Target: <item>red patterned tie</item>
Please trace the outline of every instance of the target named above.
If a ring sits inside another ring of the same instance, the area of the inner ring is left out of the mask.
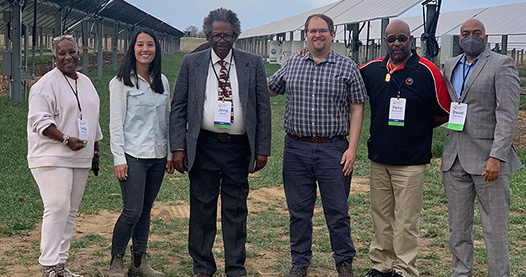
[[[221,67],[219,74],[218,91],[218,99],[224,101],[228,101],[232,103],[231,106],[231,123],[233,123],[234,119],[234,108],[232,96],[232,91],[230,82],[229,77],[229,72],[225,66],[227,62],[223,60],[218,61],[218,62]]]

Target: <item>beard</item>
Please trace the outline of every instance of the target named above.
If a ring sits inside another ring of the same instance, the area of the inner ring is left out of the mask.
[[[398,63],[400,63],[406,60],[410,55],[410,49],[398,48],[397,48],[389,51],[390,58],[393,62]],[[396,52],[393,50],[403,50],[400,52]]]

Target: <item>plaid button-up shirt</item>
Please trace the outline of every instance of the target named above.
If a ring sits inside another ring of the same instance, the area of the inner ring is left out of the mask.
[[[345,136],[349,134],[350,120],[350,103],[361,103],[367,101],[367,93],[359,70],[355,62],[332,51],[321,63],[316,64],[309,53],[305,56],[293,55],[285,63],[269,80],[269,89],[279,94],[287,94],[287,99],[284,120],[284,128],[287,133],[302,137],[324,137]]]

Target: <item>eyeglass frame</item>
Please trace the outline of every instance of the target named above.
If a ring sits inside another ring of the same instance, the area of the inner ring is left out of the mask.
[[[397,40],[402,43],[407,42],[405,41],[409,40],[410,36],[407,36],[402,34],[397,37],[394,36],[394,35],[386,37],[384,37],[385,41],[388,43],[393,43]],[[390,41],[391,40],[393,41]]]
[[[220,42],[222,38],[225,42],[230,42],[234,41],[235,35],[233,34],[215,34],[210,36],[210,38],[215,42]],[[230,37],[228,40],[227,37]]]
[[[313,35],[317,34],[318,33],[322,35],[331,32],[331,30],[327,28],[322,28],[318,29],[307,29],[307,32]]]

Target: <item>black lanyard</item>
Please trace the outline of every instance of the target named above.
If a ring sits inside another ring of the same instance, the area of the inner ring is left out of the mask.
[[[81,106],[78,95],[78,89],[77,85],[78,75],[77,78],[75,80],[75,89],[73,89],[72,85],[70,83],[67,78],[65,74],[63,74],[67,82],[76,98],[80,114],[80,118],[82,121],[82,111]]]
[[[463,71],[463,80],[461,88],[460,96],[462,96],[462,93],[465,87],[465,84],[466,82],[471,69],[474,65],[475,64],[475,60],[470,64],[469,64],[467,72],[465,72],[465,66],[467,61],[465,57],[463,58],[465,59],[462,65]]]
[[[407,78],[409,70],[409,68],[407,68],[405,76],[403,79],[403,80],[399,85],[398,83],[394,77],[391,78],[397,87],[398,88],[397,97],[399,100],[401,92],[401,87],[403,86],[404,82]],[[395,73],[393,72],[389,74],[391,75]],[[404,68],[402,69],[406,69],[404,64]]]
[[[227,72],[227,74],[224,85],[220,80],[220,79],[216,71],[213,62],[212,64],[212,59],[210,59],[210,62],[216,78],[220,88],[223,95],[223,96],[227,97],[226,92],[226,83],[229,79],[230,70],[231,68],[233,55],[231,55],[231,56],[228,69]],[[222,61],[224,62],[225,61],[221,59],[221,61]]]

